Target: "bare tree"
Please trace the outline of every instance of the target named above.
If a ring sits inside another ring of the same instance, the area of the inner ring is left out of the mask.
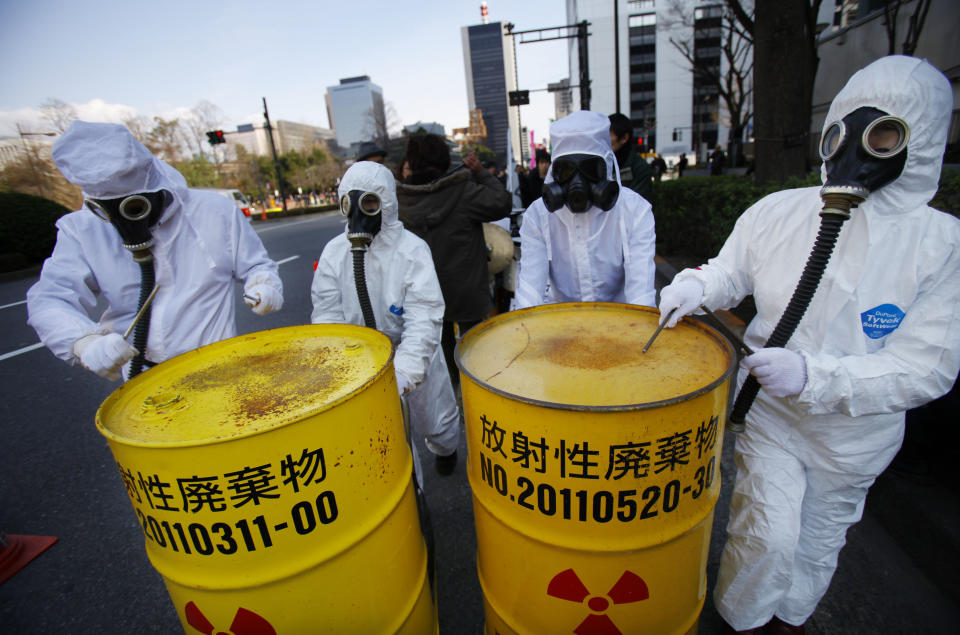
[[[730,8],[726,6],[721,17],[721,41],[720,48],[725,64],[708,63],[703,57],[698,57],[695,45],[695,34],[692,30],[695,23],[695,8],[685,3],[674,3],[668,11],[675,17],[666,21],[669,27],[678,21],[690,29],[691,37],[685,41],[669,37],[670,42],[683,56],[690,65],[691,70],[700,85],[706,84],[716,88],[725,105],[728,118],[727,124],[730,129],[729,154],[733,165],[739,165],[745,129],[751,117],[753,61],[753,37],[741,25]],[[698,118],[701,113],[694,113]]]
[[[916,0],[914,10],[909,19],[906,35],[902,44],[901,54],[912,56],[916,48],[920,33],[924,25],[932,0]],[[884,17],[886,30],[888,38],[888,54],[896,54],[896,39],[897,17],[904,0],[885,0],[884,7]]]
[[[391,102],[384,102],[382,109],[375,106],[364,112],[365,124],[363,129],[364,137],[376,143],[380,148],[387,149],[391,133],[398,134],[401,127],[399,117],[394,106]]]
[[[170,162],[178,161],[182,155],[183,139],[183,133],[179,119],[165,120],[158,116],[154,116],[154,127],[147,133],[145,145],[154,154],[160,158]]]
[[[49,123],[56,132],[64,132],[78,117],[76,109],[70,104],[56,98],[50,98],[41,104],[42,117]]]
[[[807,172],[813,87],[818,65],[816,22],[821,0],[756,0],[753,16],[740,0],[725,0],[744,32],[754,38],[754,108],[756,160],[756,179],[761,182],[782,181],[791,176],[801,176]]]
[[[133,135],[136,139],[145,145],[147,144],[151,123],[147,118],[142,115],[135,115],[126,119],[123,123]]]
[[[4,189],[39,196],[56,201],[71,209],[78,209],[82,201],[79,187],[67,182],[56,168],[49,154],[41,144],[25,139],[16,159],[6,163],[0,171],[0,189]]]
[[[185,118],[183,122],[185,137],[187,138],[188,146],[195,155],[206,156],[208,146],[206,132],[221,129],[226,118],[224,112],[216,105],[206,100],[201,100],[193,108],[189,117]],[[211,151],[214,156],[215,161],[219,161],[215,153]]]

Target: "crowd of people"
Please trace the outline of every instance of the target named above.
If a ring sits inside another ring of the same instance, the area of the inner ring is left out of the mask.
[[[787,190],[770,195],[746,210],[718,255],[699,268],[681,271],[659,296],[660,323],[669,328],[700,307],[729,308],[752,294],[758,309],[744,339],[755,351],[744,358],[739,384],[757,381],[759,393],[735,445],[737,471],[726,544],[714,593],[717,607],[732,633],[800,633],[831,581],[848,528],[859,520],[868,488],[894,457],[904,437],[904,413],[949,391],[960,367],[960,248],[960,222],[927,206],[936,191],[952,106],[951,88],[944,75],[922,60],[890,55],[857,72],[830,104],[821,143],[823,188]],[[28,296],[29,322],[55,356],[111,379],[131,376],[178,354],[234,335],[233,280],[244,281],[243,298],[256,314],[282,309],[284,287],[259,238],[227,199],[188,188],[181,174],[154,156],[121,125],[77,122],[54,144],[53,160],[67,179],[83,188],[85,207],[59,219],[57,245]],[[488,317],[492,308],[483,225],[510,216],[514,204],[497,168],[469,155],[454,167],[444,138],[432,134],[410,136],[396,175],[383,165],[388,153],[366,146],[340,181],[337,196],[347,219],[345,230],[323,248],[312,283],[313,323],[353,323],[381,330],[394,342],[397,390],[410,404],[413,422],[443,475],[453,472],[459,438],[458,375],[452,358],[456,338]],[[605,301],[656,307],[653,184],[667,169],[662,159],[651,164],[639,157],[628,117],[579,110],[550,125],[552,152],[537,150],[535,170],[518,172],[523,213],[515,310],[554,302]],[[806,315],[788,315],[792,281],[800,279],[807,252],[823,228],[821,216],[847,223]],[[364,251],[365,293],[359,292],[351,251]],[[710,174],[723,172],[724,156],[719,148],[711,155]],[[133,343],[121,335],[144,307]],[[793,337],[775,344],[780,326],[792,320]],[[99,317],[90,317],[100,295],[109,305]],[[678,177],[687,169],[686,155],[680,155]]]

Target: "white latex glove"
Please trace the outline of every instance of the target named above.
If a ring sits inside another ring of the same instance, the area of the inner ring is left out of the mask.
[[[677,282],[673,283],[661,289],[659,310],[661,314],[659,323],[663,324],[671,310],[676,309],[670,319],[666,321],[666,328],[672,328],[685,316],[697,309],[700,305],[704,294],[704,286],[699,280],[688,278]]]
[[[399,394],[402,395],[412,390],[414,387],[413,383],[401,372],[397,371],[396,373],[397,385]]]
[[[102,377],[113,380],[121,379],[120,370],[123,365],[138,353],[119,333],[111,333],[106,335],[96,334],[87,335],[77,340],[73,345],[73,352],[84,367]]]
[[[282,295],[274,287],[264,284],[258,284],[244,290],[244,299],[246,304],[251,307],[252,311],[259,315],[264,315],[278,310],[282,307],[283,301]]]
[[[783,348],[762,348],[743,359],[741,364],[755,376],[762,387],[769,394],[776,397],[785,397],[799,394],[804,388],[807,378],[806,364],[803,356],[796,352]]]

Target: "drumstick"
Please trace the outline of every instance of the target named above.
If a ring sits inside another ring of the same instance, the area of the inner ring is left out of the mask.
[[[128,338],[133,331],[137,323],[142,317],[154,298],[160,286],[155,286],[151,292],[127,329],[123,335],[124,339]]]
[[[669,319],[676,310],[676,307],[668,313],[666,317],[663,321],[658,327],[650,339],[646,344],[642,350],[642,353],[646,353],[656,338],[662,330]]]

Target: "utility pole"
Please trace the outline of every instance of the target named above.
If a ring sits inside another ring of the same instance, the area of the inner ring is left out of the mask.
[[[521,119],[520,99],[518,99],[516,104],[517,112],[517,131],[519,142],[519,157],[521,165],[525,165],[524,154],[524,144],[523,129]],[[513,35],[514,24],[509,22],[503,26],[511,37],[513,55],[515,82],[516,91],[519,91],[518,68],[516,45],[516,41]]]
[[[621,91],[620,86],[620,82],[619,31],[619,0],[613,0],[614,8],[614,57],[615,79],[615,112],[622,112],[620,108]]]
[[[264,117],[265,119],[265,126],[270,144],[274,161],[275,170],[277,174],[278,188],[280,193],[282,208],[285,213],[287,212],[286,197],[281,167],[278,157],[273,137],[272,129],[269,118],[266,100],[263,96]]]

